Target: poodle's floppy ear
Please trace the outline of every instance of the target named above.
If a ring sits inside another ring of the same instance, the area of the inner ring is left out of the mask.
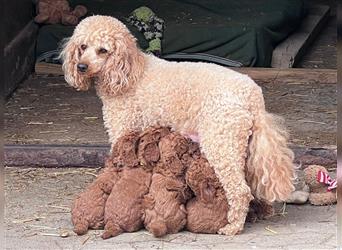
[[[100,86],[101,91],[104,91],[106,95],[116,95],[124,92],[128,90],[131,86],[135,84],[141,76],[144,68],[144,59],[143,55],[139,50],[136,44],[136,40],[130,33],[126,34],[117,34],[114,43],[114,52],[110,55],[102,69],[102,74],[100,77]]]
[[[65,39],[63,45],[62,50],[59,57],[63,59],[63,63],[62,67],[65,75],[65,79],[69,85],[70,85],[78,90],[88,90],[90,85],[90,79],[89,79],[84,76],[80,75],[77,71],[77,64],[79,60],[79,49],[77,45],[73,39],[73,37],[67,39]]]

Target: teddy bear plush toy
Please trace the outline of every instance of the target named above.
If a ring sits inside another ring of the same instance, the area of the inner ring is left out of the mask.
[[[87,7],[80,5],[78,5],[72,10],[67,0],[36,0],[36,9],[37,15],[34,19],[35,22],[41,24],[55,24],[60,23],[64,25],[77,25],[81,17],[85,16],[87,12]]]
[[[336,190],[337,184],[336,180],[331,179],[326,168],[322,166],[316,165],[310,165],[304,169],[304,176],[306,184],[309,186],[310,191],[309,198],[309,202],[314,205],[326,205],[333,204],[337,202]]]

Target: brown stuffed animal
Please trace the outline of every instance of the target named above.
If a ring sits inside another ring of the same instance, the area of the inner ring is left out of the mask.
[[[175,233],[181,230],[186,225],[186,217],[185,202],[191,197],[191,193],[185,182],[184,175],[187,166],[183,164],[182,159],[188,152],[189,147],[189,143],[182,135],[175,133],[171,133],[162,138],[159,143],[160,155],[160,160],[154,170],[151,184],[148,195],[145,196],[144,203],[145,210],[144,219],[145,228],[155,236],[160,237],[165,235],[168,233]]]
[[[64,25],[77,25],[81,17],[85,16],[87,12],[87,8],[81,5],[77,5],[72,11],[67,0],[38,0],[36,4],[36,9],[37,15],[34,19],[35,23],[51,24],[55,24],[60,23]]]
[[[83,235],[87,232],[89,228],[96,229],[102,229],[104,225],[104,208],[108,197],[111,192],[112,188],[119,178],[119,175],[117,169],[112,167],[109,167],[104,169],[104,170],[90,186],[82,193],[76,198],[74,202],[71,210],[72,218],[72,222],[74,226],[74,232],[79,235]]]
[[[328,172],[325,167],[317,165],[309,165],[308,167],[304,169],[304,176],[306,184],[308,185],[310,189],[309,200],[311,204],[316,205],[324,205],[333,204],[337,202],[336,189],[332,189],[331,191],[328,191],[328,185],[323,182],[323,183],[318,181],[318,172],[322,170],[322,175],[328,174]]]

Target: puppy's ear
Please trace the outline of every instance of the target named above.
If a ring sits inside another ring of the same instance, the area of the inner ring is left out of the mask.
[[[144,59],[143,55],[139,50],[136,44],[136,39],[129,33],[125,34],[119,34],[113,43],[114,47],[114,52],[110,55],[102,69],[102,75],[99,88],[100,87],[101,91],[104,91],[106,95],[116,95],[125,92],[135,84],[141,76],[144,68]]]
[[[215,188],[207,182],[202,182],[200,185],[200,199],[206,203],[212,203],[214,199],[215,195]]]
[[[65,75],[65,79],[69,85],[70,85],[78,90],[88,90],[90,85],[90,79],[86,78],[86,76],[84,76],[78,73],[77,68],[77,64],[79,60],[79,49],[73,37],[70,38],[65,40],[59,57],[63,60],[63,64],[62,67]]]

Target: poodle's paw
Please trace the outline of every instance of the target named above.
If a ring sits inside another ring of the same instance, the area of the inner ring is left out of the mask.
[[[243,229],[243,224],[242,226],[234,224],[233,222],[232,224],[228,224],[222,228],[221,228],[218,230],[218,234],[230,236],[233,236],[240,233]]]
[[[241,211],[232,209],[231,208],[228,212],[227,216],[228,224],[225,226],[219,229],[218,234],[220,234],[232,236],[240,233],[243,229],[245,220],[241,218]]]

